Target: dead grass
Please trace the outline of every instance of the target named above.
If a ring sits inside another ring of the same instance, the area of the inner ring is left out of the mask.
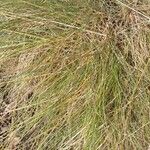
[[[54,0],[0,0],[0,95],[0,149],[5,150],[30,150],[99,150],[147,150],[150,145],[150,44],[150,4],[149,0],[139,0],[135,1],[119,0]]]

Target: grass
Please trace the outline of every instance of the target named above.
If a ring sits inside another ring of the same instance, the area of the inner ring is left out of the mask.
[[[0,149],[5,150],[88,150],[148,150],[150,143],[150,39],[150,0],[131,1],[123,0],[28,0],[0,0],[0,95]]]

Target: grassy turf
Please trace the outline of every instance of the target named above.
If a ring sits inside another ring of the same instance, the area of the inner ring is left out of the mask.
[[[150,42],[150,0],[131,0],[130,2],[126,0],[40,0],[0,0],[0,100],[0,149],[15,150],[87,150],[147,150],[150,145]]]

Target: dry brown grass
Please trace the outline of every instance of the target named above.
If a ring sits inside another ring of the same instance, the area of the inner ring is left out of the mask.
[[[148,150],[150,143],[150,40],[150,0],[144,0],[76,0],[18,0],[14,1],[10,0],[0,0],[0,95],[0,149],[5,150],[47,150],[127,150]]]

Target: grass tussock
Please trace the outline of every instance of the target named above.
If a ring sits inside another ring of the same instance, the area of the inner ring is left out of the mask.
[[[144,0],[66,0],[0,0],[0,100],[0,150],[64,150],[147,150],[150,145],[150,0]]]

